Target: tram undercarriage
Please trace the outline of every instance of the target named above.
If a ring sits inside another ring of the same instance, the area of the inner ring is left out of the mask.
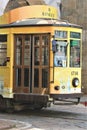
[[[0,110],[2,110],[7,112],[20,111],[18,110],[30,109],[39,110],[43,108],[49,107],[52,105],[50,104],[59,105],[78,105],[76,104],[80,103],[80,96],[81,98],[82,94],[69,94],[65,95],[67,94],[63,95],[65,94],[53,95],[49,95],[51,96],[47,95],[31,94],[20,93],[18,94],[14,94],[14,98],[13,99],[5,98],[4,98],[0,96]]]

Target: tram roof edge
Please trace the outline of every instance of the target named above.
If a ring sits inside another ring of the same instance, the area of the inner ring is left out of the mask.
[[[28,19],[22,20],[12,23],[8,24],[4,24],[0,25],[0,28],[5,28],[18,27],[25,27],[29,26],[27,27],[32,26],[34,27],[35,25],[35,27],[39,25],[39,27],[42,26],[53,26],[66,27],[71,27],[78,28],[82,29],[82,26],[76,24],[68,23],[70,22],[63,20],[65,21],[61,20],[56,20],[58,19],[54,20],[48,19],[42,19],[39,18],[35,19]]]
[[[1,16],[0,17],[0,24],[9,24],[15,22],[19,20],[33,18],[38,18],[53,19],[58,19],[58,11],[55,7],[46,5],[34,5],[30,6],[25,6],[18,8],[12,10],[8,12]]]

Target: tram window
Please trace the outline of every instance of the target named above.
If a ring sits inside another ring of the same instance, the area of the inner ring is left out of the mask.
[[[44,47],[43,49],[42,47],[42,65],[48,65],[48,47]]]
[[[35,36],[34,40],[35,39],[34,43],[35,41],[34,45],[40,46],[39,45],[40,43],[39,36]]]
[[[40,51],[39,47],[35,47],[34,50],[35,48],[34,53],[34,65],[40,65]]]
[[[42,69],[42,86],[43,88],[47,88],[48,86],[48,76],[49,78],[48,73],[48,69]]]
[[[47,36],[43,36],[42,39],[42,45],[46,46],[47,44],[48,46],[48,42],[49,40]]]
[[[24,86],[27,87],[29,86],[29,68],[25,68],[24,71]]]
[[[75,38],[80,39],[81,38],[81,34],[76,32],[70,32],[70,36],[71,38]]]
[[[30,39],[29,35],[27,35],[25,36],[24,45],[24,65],[28,65],[29,67],[30,61]]]
[[[49,41],[48,36],[43,36],[42,39],[42,65],[48,65],[49,58],[48,60],[49,57],[48,54],[48,43]]]
[[[22,63],[22,37],[17,37],[16,40],[16,63],[17,65],[21,65]]]
[[[38,88],[39,86],[39,69],[34,69],[34,87]]]
[[[80,41],[78,40],[70,40],[70,67],[80,67]]]
[[[56,44],[56,52],[54,54],[54,66],[57,67],[66,67],[67,65],[67,42],[61,41],[57,41]]]
[[[55,38],[67,38],[67,31],[63,31],[55,30]]]
[[[21,86],[21,68],[17,68],[16,71],[16,86],[19,87]]]
[[[0,35],[0,66],[6,66],[7,64],[7,35]]]

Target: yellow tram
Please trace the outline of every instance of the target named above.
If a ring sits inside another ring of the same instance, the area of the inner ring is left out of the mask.
[[[58,20],[58,14],[57,9],[51,6],[43,5],[35,5],[31,6],[27,6],[15,9],[10,11],[6,13],[0,17],[0,108],[3,109],[5,108],[6,110],[20,108],[23,106],[27,106],[27,108],[31,107],[39,109],[46,107],[52,102],[55,104],[67,103],[70,104],[78,104],[80,100],[82,94],[81,89],[81,77],[82,55],[82,28],[78,25],[72,24],[67,21]]]

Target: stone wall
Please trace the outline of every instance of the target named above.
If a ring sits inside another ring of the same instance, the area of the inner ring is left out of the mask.
[[[87,94],[87,0],[64,0],[60,1],[62,2],[62,11],[61,18],[64,19],[68,20],[69,22],[78,24],[82,26],[83,28],[83,36],[82,51],[82,88],[83,92]]]

